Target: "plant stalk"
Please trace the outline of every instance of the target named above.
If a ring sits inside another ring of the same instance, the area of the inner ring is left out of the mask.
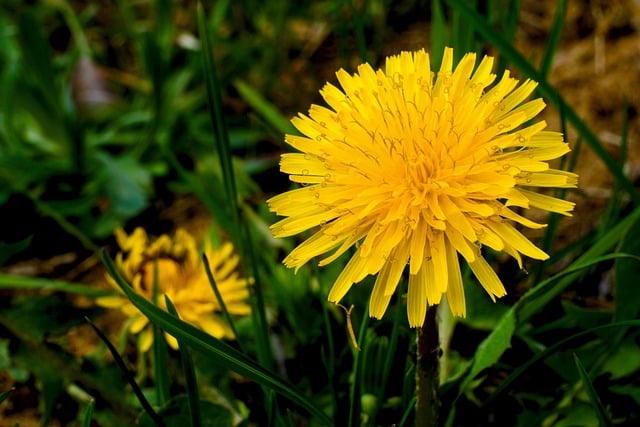
[[[415,427],[436,427],[438,424],[438,415],[440,402],[438,398],[439,374],[439,358],[440,354],[437,317],[437,305],[428,307],[424,322],[422,326],[417,332],[416,388],[416,408]]]

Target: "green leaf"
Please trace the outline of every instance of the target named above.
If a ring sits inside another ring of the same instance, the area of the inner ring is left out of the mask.
[[[3,243],[0,247],[0,266],[5,264],[12,256],[23,251],[28,248],[31,242],[33,236],[30,236],[22,240],[15,242],[7,243]],[[2,204],[0,201],[0,205]]]
[[[0,404],[4,402],[10,395],[13,389],[0,393]]]
[[[510,345],[510,341],[515,331],[517,326],[521,325],[569,285],[573,281],[566,278],[573,278],[582,270],[603,261],[628,256],[623,254],[614,254],[605,256],[593,258],[586,262],[581,257],[568,268],[555,276],[544,281],[534,288],[530,290],[512,307],[505,314],[496,327],[478,347],[470,370],[463,381],[459,391],[459,395],[463,393],[471,383],[477,374],[497,361]]]
[[[640,327],[640,320],[617,322],[592,328],[563,339],[555,343],[528,360],[512,372],[510,376],[501,383],[490,397],[484,402],[487,404],[494,400],[516,380],[520,376],[533,365],[539,361],[547,358],[563,347],[574,341],[579,340],[596,332],[613,328],[623,328],[633,326]]]
[[[553,427],[574,427],[578,426],[583,427],[597,427],[599,424],[595,412],[591,406],[585,402],[579,401],[573,403],[569,408],[563,408],[560,412],[562,418],[553,423]],[[520,424],[524,426],[528,424]],[[533,425],[532,423],[527,425]]]
[[[83,422],[82,427],[91,427],[92,423],[93,413],[95,405],[95,400],[92,399],[87,406],[83,418]]]
[[[154,426],[159,427],[166,427],[162,419],[158,415],[147,399],[136,381],[133,373],[127,366],[124,360],[115,347],[101,330],[87,317],[84,318],[86,320],[107,347],[114,358],[116,363],[124,375],[141,405],[150,418],[154,421]]]
[[[19,26],[23,57],[27,74],[32,82],[38,85],[44,97],[44,101],[48,103],[47,107],[54,114],[62,112],[56,91],[57,86],[54,80],[54,72],[51,57],[51,52],[48,44],[42,33],[42,24],[36,20],[35,16],[32,13],[26,12],[20,16],[19,22]]]
[[[635,373],[640,372],[640,347],[637,343],[638,335],[638,329],[635,334],[629,334],[616,350],[614,354],[609,354],[607,359],[601,371],[611,374],[610,380],[614,380],[633,375]],[[640,325],[640,321],[638,321],[639,327]]]
[[[557,2],[551,31],[548,37],[547,47],[543,59],[540,72],[543,76],[548,77],[553,61],[554,56],[559,42],[562,30],[564,26],[564,22],[567,6],[567,0],[561,0]]]
[[[0,289],[42,290],[45,291],[56,291],[86,296],[91,298],[95,298],[103,296],[113,295],[115,291],[104,289],[100,289],[84,284],[42,278],[32,277],[18,276],[0,273]]]
[[[66,332],[72,327],[83,323],[82,318],[87,314],[87,310],[82,310],[76,307],[69,302],[57,296],[36,296],[32,295],[27,297],[17,298],[13,300],[13,304],[8,308],[2,310],[3,317],[10,318],[15,325],[19,325],[22,331],[32,339],[37,342],[41,342],[46,335],[55,335]]]
[[[578,356],[574,353],[573,355],[577,369],[585,387],[592,404],[592,406],[595,410],[598,418],[600,427],[607,427],[612,426],[612,422],[609,417],[585,369]]]
[[[291,134],[295,135],[299,133],[289,120],[287,119],[270,103],[257,91],[242,80],[234,80],[234,86],[245,101],[262,117],[281,134]]]
[[[467,389],[477,374],[481,371],[497,362],[504,352],[510,347],[511,339],[516,328],[516,324],[515,309],[513,308],[506,312],[490,335],[479,345],[476,351],[472,365],[469,372],[463,381],[460,388],[461,393]]]
[[[185,427],[185,422],[190,419],[189,400],[187,396],[181,395],[172,399],[158,411],[158,415],[162,418],[167,427]],[[225,407],[208,401],[200,400],[199,405],[202,416],[202,427],[233,427],[233,414]],[[156,427],[155,422],[144,412],[140,417],[138,421],[140,427]]]
[[[116,282],[134,305],[159,327],[191,347],[201,352],[215,362],[272,390],[304,408],[326,425],[333,424],[329,418],[315,403],[304,396],[292,385],[277,375],[267,370],[241,352],[221,341],[212,337],[191,325],[178,319],[154,305],[144,298],[136,294],[119,273],[113,262],[106,253],[102,251],[101,256],[108,272],[112,275]]]
[[[240,238],[239,225],[237,192],[232,164],[228,130],[223,114],[222,91],[218,78],[216,67],[203,4],[200,0],[197,5],[198,29],[202,45],[202,55],[209,110],[215,134],[215,140],[223,176],[223,180],[228,208],[233,220],[233,226],[232,235],[235,241]]]
[[[150,173],[146,167],[140,164],[133,158],[129,156],[124,156],[115,158],[105,153],[98,153],[95,158],[99,163],[100,167],[100,171],[98,176],[111,202],[111,209],[114,213],[122,218],[129,218],[140,212],[146,207],[148,200],[147,194],[150,190],[152,186]]]
[[[438,66],[441,62],[444,49],[449,43],[449,37],[446,20],[442,4],[442,0],[432,0],[431,36],[431,50],[430,55],[433,66]]]
[[[202,417],[200,403],[198,386],[196,376],[195,368],[189,347],[180,341],[178,341],[179,350],[181,354],[183,371],[185,382],[185,387],[187,392],[188,406],[188,417],[191,421],[191,427],[202,427]],[[165,302],[168,312],[177,317],[179,317],[172,302],[170,301],[169,297],[165,295]]]

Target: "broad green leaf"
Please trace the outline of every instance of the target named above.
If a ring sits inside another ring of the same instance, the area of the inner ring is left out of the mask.
[[[540,352],[512,372],[510,376],[501,383],[490,397],[484,402],[487,404],[494,400],[528,369],[537,362],[543,360],[574,341],[580,340],[597,332],[604,331],[613,328],[640,327],[640,320],[635,320],[631,321],[619,322],[598,326],[576,334],[559,341]]]
[[[637,329],[635,334],[629,334],[620,345],[616,352],[608,357],[602,369],[603,372],[608,372],[611,376],[611,380],[615,380],[621,378],[640,372],[640,347],[637,343],[638,337]]]
[[[466,390],[477,374],[496,363],[502,355],[511,345],[511,339],[516,328],[516,322],[515,309],[511,307],[503,316],[489,336],[479,345],[474,357],[473,363],[469,372],[463,381],[460,388],[461,392]]]
[[[585,402],[575,402],[568,408],[564,408],[561,412],[562,417],[553,424],[554,427],[574,427],[578,426],[583,427],[602,427],[598,422],[595,412],[592,407]]]
[[[459,393],[463,393],[470,384],[477,374],[497,361],[510,345],[511,339],[517,327],[523,324],[534,314],[555,297],[571,283],[567,278],[574,278],[582,270],[600,262],[625,256],[621,254],[615,254],[591,259],[587,262],[581,261],[584,256],[580,258],[564,271],[544,281],[534,288],[530,290],[512,307],[507,311],[496,327],[478,347],[470,370],[463,381]]]
[[[98,176],[111,202],[111,208],[114,213],[122,218],[128,218],[142,211],[147,204],[148,200],[147,194],[152,186],[150,173],[146,167],[136,162],[134,158],[127,156],[116,158],[104,153],[97,153],[96,158],[101,168]]]

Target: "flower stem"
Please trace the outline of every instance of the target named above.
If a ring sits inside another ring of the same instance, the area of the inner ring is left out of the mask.
[[[416,427],[434,427],[438,425],[438,419],[439,401],[437,393],[439,384],[439,343],[437,317],[437,305],[428,307],[424,323],[422,327],[418,329],[417,334],[416,388],[416,414],[415,423]]]

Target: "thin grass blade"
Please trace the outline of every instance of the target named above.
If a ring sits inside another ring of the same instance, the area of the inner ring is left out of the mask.
[[[87,406],[84,413],[82,427],[91,427],[92,423],[93,413],[95,405],[95,400],[92,399]]]
[[[540,72],[546,79],[548,76],[552,66],[554,57],[557,49],[564,24],[564,19],[566,14],[567,4],[567,0],[559,0],[557,3],[552,25],[548,40],[547,47],[544,54],[541,67]]]
[[[251,86],[241,80],[238,79],[234,81],[234,86],[241,96],[249,105],[258,114],[280,134],[297,134],[299,133],[287,118],[284,117],[279,111]]]
[[[575,352],[573,356],[579,374],[585,386],[588,395],[595,411],[601,427],[611,427],[613,424],[606,411],[595,389],[591,380],[582,363]]]
[[[226,321],[230,327],[237,342],[240,348],[243,353],[245,352],[243,347],[239,339],[235,325],[227,309],[221,294],[219,290],[215,279],[211,270],[210,264],[207,256],[203,252],[202,256],[205,269],[208,280],[223,314]]]
[[[44,290],[51,291],[55,291],[81,295],[91,298],[95,298],[105,296],[114,295],[115,291],[104,289],[97,289],[83,284],[71,282],[61,281],[43,278],[18,276],[0,273],[0,289]]]
[[[197,5],[198,29],[202,45],[202,56],[209,109],[215,134],[215,140],[222,172],[229,215],[232,217],[233,227],[232,234],[235,240],[240,238],[239,225],[237,191],[233,170],[228,132],[223,115],[221,88],[218,80],[215,62],[213,55],[211,41],[208,30],[203,4],[200,0]]]
[[[11,393],[14,389],[14,388],[11,389],[4,392],[0,393],[0,404],[6,400],[10,397]]]
[[[183,371],[185,379],[185,386],[187,394],[191,423],[191,427],[201,427],[202,423],[200,408],[200,403],[198,387],[194,365],[189,348],[182,340],[178,340],[179,349],[181,354]],[[169,297],[165,295],[165,301],[168,312],[178,318],[179,318],[178,314],[174,306]]]
[[[153,327],[153,364],[154,380],[157,396],[157,404],[161,406],[170,400],[170,381],[167,368],[168,362],[168,349],[162,332],[155,324]],[[159,279],[158,260],[154,260],[154,269],[153,273],[154,277],[153,288],[153,304],[158,306],[159,284]]]
[[[156,412],[144,395],[141,389],[135,380],[134,373],[127,367],[126,363],[122,358],[115,347],[101,330],[87,317],[85,317],[86,320],[107,347],[114,358],[115,361],[125,376],[138,400],[144,410],[159,427],[166,427],[161,417]]]
[[[444,52],[444,48],[449,44],[449,36],[446,19],[444,13],[442,2],[442,0],[432,0],[431,11],[431,49],[430,56],[435,66],[439,66],[442,59],[442,52]]]
[[[267,370],[243,353],[221,341],[214,338],[189,324],[184,322],[155,306],[144,298],[136,294],[119,273],[111,258],[103,251],[101,255],[106,268],[123,291],[135,306],[159,327],[191,347],[201,352],[221,365],[270,389],[305,409],[312,415],[316,417],[324,424],[331,425],[332,423],[328,416],[314,403],[302,395],[294,386],[275,374]]]

